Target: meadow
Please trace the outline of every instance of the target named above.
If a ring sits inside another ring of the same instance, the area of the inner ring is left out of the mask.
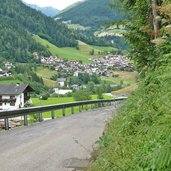
[[[36,72],[39,77],[42,77],[44,84],[48,87],[53,87],[57,85],[57,82],[52,80],[51,81],[51,77],[55,75],[56,73],[55,69],[54,71],[51,70],[47,67],[37,67]]]
[[[33,98],[31,99],[33,104],[32,106],[36,107],[37,106],[55,105],[56,104],[69,103],[74,102],[74,101],[73,97],[50,97],[52,98],[48,98],[48,100],[41,100],[38,98]],[[55,117],[62,117],[62,110],[56,110],[55,113]],[[51,118],[51,112],[46,112],[44,113],[43,114],[43,118]],[[64,111],[66,112],[66,116],[69,115],[71,115],[71,110],[72,109],[68,108]],[[104,99],[111,99],[112,97],[107,95],[103,95],[104,97]],[[74,110],[75,113],[79,113],[79,107],[75,107]],[[97,99],[97,95],[92,95],[92,100],[96,100]],[[88,109],[90,109],[90,105],[88,105]],[[82,109],[85,110],[85,107]]]
[[[48,49],[52,54],[52,55],[60,57],[64,59],[73,60],[79,61],[80,60],[84,63],[90,63],[89,58],[95,57],[99,56],[99,53],[106,52],[114,50],[116,50],[116,48],[111,47],[95,46],[89,45],[83,42],[79,41],[78,42],[78,49],[71,47],[66,47],[60,48],[51,43],[44,39],[40,38],[40,37],[35,35],[33,37],[36,41],[40,43]],[[90,55],[90,50],[91,52],[93,48],[94,50],[94,55]]]

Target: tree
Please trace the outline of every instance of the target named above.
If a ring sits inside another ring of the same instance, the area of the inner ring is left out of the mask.
[[[89,55],[94,55],[95,52],[93,48],[89,53],[91,54]]]
[[[104,99],[103,95],[103,91],[102,87],[97,87],[96,89],[97,99]]]
[[[140,72],[141,76],[145,76],[148,70],[154,70],[158,67],[162,65],[162,63],[168,61],[168,55],[164,54],[169,54],[171,50],[170,41],[171,34],[166,31],[169,26],[171,20],[170,11],[171,10],[170,6],[170,2],[167,0],[150,0],[146,1],[138,0],[120,0],[125,6],[129,12],[129,20],[126,20],[127,26],[130,30],[126,36],[126,38],[130,45],[131,49],[131,55],[135,62],[138,71]]]
[[[73,94],[73,97],[76,102],[77,101],[91,100],[92,98],[90,92],[86,90],[80,90],[76,92]]]

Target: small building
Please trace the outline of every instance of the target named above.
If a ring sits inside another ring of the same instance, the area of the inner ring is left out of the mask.
[[[65,78],[60,78],[58,79],[57,80],[58,84],[59,82],[60,87],[64,87],[66,84],[67,79]]]
[[[4,110],[9,109],[16,109],[24,107],[25,103],[29,101],[30,97],[30,92],[34,91],[33,90],[29,85],[23,85],[25,84],[19,85],[21,84],[18,84],[14,85],[0,85],[0,109]]]
[[[57,88],[53,88],[53,90],[54,90],[56,94],[60,95],[64,95],[70,93],[72,93],[72,90],[66,90]]]

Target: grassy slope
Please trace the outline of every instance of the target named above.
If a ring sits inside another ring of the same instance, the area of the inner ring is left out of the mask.
[[[123,171],[121,170],[128,171],[170,171],[171,169],[171,127],[171,92],[171,81],[170,77],[171,68],[158,68],[158,70],[154,72],[149,73],[147,77],[139,83],[139,87],[137,91],[130,97],[124,105],[119,111],[116,118],[116,114],[112,121],[108,124],[107,128],[103,136],[99,141],[100,147],[99,155],[97,159],[91,166],[88,170],[91,171]]]
[[[79,42],[79,50],[75,49],[77,48],[68,47],[60,48],[50,43],[46,40],[43,39],[38,36],[34,36],[34,39],[40,43],[44,46],[48,48],[48,49],[53,55],[58,56],[65,59],[72,60],[81,60],[85,63],[89,63],[91,61],[87,60],[91,57],[95,57],[97,56],[99,51],[101,52],[104,51],[115,50],[115,48],[109,47],[104,47],[92,46],[84,43],[80,41]],[[95,51],[95,55],[93,56],[89,55],[89,53],[93,48]]]
[[[81,54],[84,54],[90,56],[91,57],[93,57],[89,55],[89,52],[93,50],[91,49],[94,49],[94,57],[99,56],[98,53],[101,52],[105,52],[105,51],[109,52],[113,50],[116,50],[116,48],[111,47],[97,46],[89,45],[83,42],[79,41],[78,44],[79,42],[79,50]]]
[[[114,95],[118,95],[124,93],[130,93],[136,90],[137,88],[136,78],[137,76],[137,72],[128,72],[116,71],[118,72],[114,72],[114,74],[118,74],[120,76],[116,78],[110,77],[101,77],[102,80],[108,82],[108,83],[119,84],[122,80],[124,84],[129,84],[129,86],[120,90],[116,91],[113,91],[112,94]]]
[[[21,83],[21,81],[20,80],[16,80],[10,79],[12,80],[0,80],[0,84],[12,84]]]
[[[55,85],[58,84],[54,81],[49,79],[52,77],[52,76],[56,74],[56,71],[53,71],[47,68],[42,67],[38,67],[36,71],[37,75],[43,78],[44,84],[49,87],[57,86]]]
[[[89,57],[85,55],[80,54],[79,51],[74,48],[70,47],[68,47],[60,48],[50,43],[46,40],[42,39],[38,36],[34,36],[34,39],[40,43],[44,46],[48,48],[47,49],[52,53],[52,55],[61,57],[62,58],[70,60],[81,60],[85,63],[86,63],[90,62],[88,60]]]
[[[115,78],[111,77],[102,77],[102,80],[112,83],[120,83],[120,81],[123,81],[124,83],[131,84],[136,82],[136,80],[137,72],[126,72],[118,71],[113,73],[116,75],[118,75],[120,76]]]
[[[127,30],[123,29],[118,29],[114,28],[116,29],[108,29],[101,31],[97,31],[93,34],[98,37],[100,34],[106,33],[107,34],[108,33],[109,34],[113,33],[111,34],[123,34],[127,32]]]

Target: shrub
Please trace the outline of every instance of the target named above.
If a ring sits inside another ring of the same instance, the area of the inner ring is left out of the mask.
[[[40,100],[48,100],[49,95],[47,94],[43,95],[40,97]]]
[[[90,92],[86,90],[80,90],[76,92],[73,94],[73,97],[76,102],[77,101],[91,100],[92,98]]]

